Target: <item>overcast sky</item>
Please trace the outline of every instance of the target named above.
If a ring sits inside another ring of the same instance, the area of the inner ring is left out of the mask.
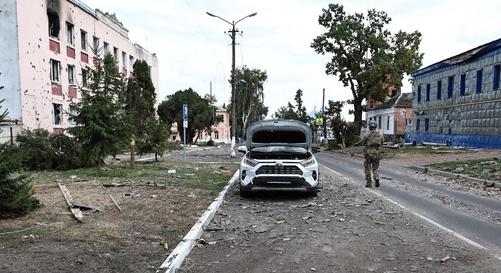
[[[209,93],[210,82],[220,105],[230,100],[231,87],[228,82],[231,71],[231,40],[225,32],[231,26],[221,20],[206,15],[207,10],[230,21],[239,19],[256,11],[258,16],[245,19],[236,26],[244,33],[237,36],[236,65],[267,70],[268,80],[265,84],[265,103],[270,109],[270,115],[293,98],[297,89],[304,90],[304,100],[308,111],[320,110],[322,102],[322,88],[326,88],[326,100],[346,100],[351,98],[351,92],[340,84],[334,76],[325,75],[325,65],[330,56],[317,55],[310,46],[312,39],[323,32],[317,21],[322,9],[330,3],[339,3],[344,5],[349,13],[362,12],[372,8],[386,11],[392,19],[389,28],[394,32],[401,30],[409,32],[417,30],[424,34],[420,50],[425,54],[422,65],[426,66],[501,37],[501,26],[500,21],[501,1],[497,0],[447,0],[443,1],[427,0],[372,0],[329,1],[319,0],[181,0],[82,0],[91,7],[114,13],[129,31],[130,39],[158,55],[160,67],[160,80],[159,101],[163,100],[165,96],[190,87],[202,95]],[[412,92],[409,83],[405,80],[402,92]]]

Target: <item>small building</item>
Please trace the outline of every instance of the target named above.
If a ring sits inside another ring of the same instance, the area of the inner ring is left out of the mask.
[[[150,65],[153,84],[159,91],[158,62],[157,57],[141,46],[129,40],[128,31],[115,15],[92,9],[79,0],[5,0],[0,2],[0,31],[2,39],[0,43],[0,86],[5,86],[0,91],[0,100],[4,99],[2,110],[8,109],[8,126],[3,126],[0,135],[0,142],[10,141],[21,129],[31,129],[42,128],[54,133],[61,133],[67,128],[74,125],[69,118],[70,105],[81,98],[80,91],[88,87],[87,76],[95,58],[107,53],[114,55],[119,69],[126,77],[132,76],[134,60],[144,60]]]
[[[230,136],[231,134],[230,117],[227,109],[223,108],[218,108],[215,113],[216,120],[221,120],[215,124],[211,126],[211,132],[205,130],[201,132],[199,132],[198,136],[194,136],[191,141],[203,142],[207,142],[212,139],[216,143],[223,143],[228,144],[231,140]],[[182,142],[183,140],[181,137],[179,130],[183,130],[182,126],[178,126],[177,123],[173,123],[171,129],[171,141],[177,141]]]
[[[412,93],[402,93],[393,97],[382,103],[372,106],[374,107],[366,112],[366,120],[376,122],[378,131],[384,136],[385,141],[400,142],[404,140],[407,126],[411,124],[412,114]]]
[[[426,67],[412,73],[413,85],[413,127],[406,135],[406,141],[415,143],[430,142],[447,144],[453,146],[477,148],[501,148],[501,91],[500,87],[501,71],[501,38]]]

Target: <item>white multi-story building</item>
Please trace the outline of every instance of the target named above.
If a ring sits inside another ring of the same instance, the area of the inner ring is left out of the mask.
[[[0,87],[0,100],[4,99],[1,110],[8,109],[9,113],[7,119],[10,123],[0,134],[0,143],[11,139],[22,129],[43,128],[55,133],[62,133],[66,127],[73,126],[68,118],[71,103],[80,99],[80,90],[87,87],[86,74],[93,65],[94,48],[100,49],[98,54],[109,53],[113,54],[122,73],[129,77],[133,72],[132,66],[136,60],[144,60],[150,65],[152,78],[156,90],[158,90],[158,61],[156,55],[149,52],[141,46],[130,41],[128,35],[128,30],[117,19],[114,14],[104,13],[90,8],[78,0],[1,0],[0,5]]]

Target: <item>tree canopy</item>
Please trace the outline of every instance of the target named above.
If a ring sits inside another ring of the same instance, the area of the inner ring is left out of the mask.
[[[176,122],[178,126],[178,130],[180,134],[181,138],[183,138],[183,114],[182,112],[183,104],[188,104],[188,111],[189,115],[187,133],[187,137],[186,139],[188,143],[192,143],[193,138],[197,139],[198,134],[205,130],[209,130],[212,123],[212,113],[213,109],[211,108],[207,99],[203,98],[196,92],[190,88],[185,90],[180,90],[173,94],[167,96],[165,100],[160,103],[157,112],[161,121],[166,125],[170,126],[172,123]]]
[[[235,114],[237,121],[236,135],[245,136],[245,132],[249,124],[264,119],[268,113],[268,108],[264,104],[264,84],[267,79],[267,72],[259,69],[252,69],[244,66],[244,67],[235,69],[235,80],[236,86],[235,90],[236,106],[236,112]]]
[[[419,50],[421,39],[421,33],[417,31],[410,33],[402,31],[392,34],[386,27],[392,19],[383,11],[370,10],[365,14],[360,13],[348,14],[342,5],[330,3],[327,9],[323,9],[318,21],[321,26],[325,28],[326,32],[314,38],[311,47],[319,54],[332,56],[326,67],[325,74],[337,76],[342,83],[351,90],[354,99],[347,102],[354,105],[354,121],[360,131],[363,110],[362,103],[365,99],[371,98],[382,102],[386,96],[387,88],[394,86],[401,86],[404,74],[413,72],[421,66],[423,55]]]
[[[295,104],[296,105],[292,105],[289,101],[287,105],[288,106],[283,106],[278,109],[274,114],[274,118],[279,119],[290,119],[302,121],[302,122],[307,123],[309,120],[308,114],[307,116],[305,105],[304,107],[303,102],[302,95],[303,97],[303,91],[300,89],[298,89],[294,98]]]
[[[73,105],[76,113],[69,116],[76,123],[75,127],[69,128],[69,132],[75,136],[76,140],[82,144],[82,148],[89,157],[89,159],[95,162],[98,169],[101,168],[104,158],[109,155],[113,155],[119,153],[130,140],[130,131],[127,125],[122,95],[125,91],[125,81],[123,77],[119,72],[114,57],[110,54],[106,54],[103,60],[96,60],[90,74],[90,81],[89,90],[81,90],[82,97],[81,101]]]

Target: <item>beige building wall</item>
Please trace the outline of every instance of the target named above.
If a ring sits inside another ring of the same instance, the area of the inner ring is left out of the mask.
[[[114,16],[89,8],[79,1],[75,0],[7,0],[16,2],[17,20],[17,42],[19,50],[19,72],[21,99],[21,114],[20,121],[25,129],[43,128],[53,132],[62,132],[64,128],[71,126],[68,116],[70,109],[70,103],[80,100],[80,91],[83,87],[82,71],[92,66],[93,60],[95,56],[92,49],[95,37],[99,39],[99,52],[103,57],[104,49],[104,43],[108,43],[108,51],[112,54],[116,53],[117,64],[121,72],[128,76],[131,75],[133,62],[139,59],[147,61],[151,68],[152,78],[157,94],[159,89],[158,62],[157,56],[129,40],[128,31]],[[59,29],[57,37],[50,37],[49,32],[49,18],[48,13],[58,15]],[[51,80],[51,62],[59,62],[59,80]],[[55,105],[61,105],[61,124],[55,124]],[[74,68],[74,84],[69,82],[68,65]],[[71,24],[73,28],[73,35],[68,35],[66,24]],[[82,43],[82,33],[85,33],[86,41]],[[72,43],[67,42],[71,36]]]

